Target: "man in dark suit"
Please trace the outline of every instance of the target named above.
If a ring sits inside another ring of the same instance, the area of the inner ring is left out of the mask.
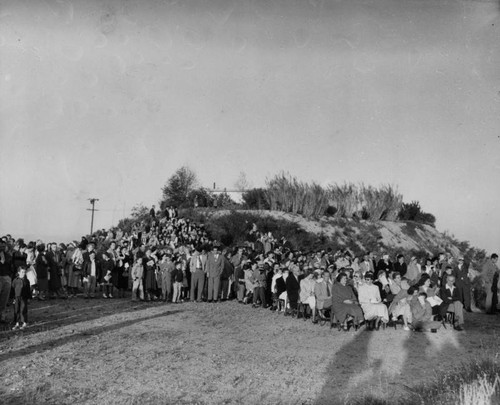
[[[291,266],[291,270],[285,282],[289,305],[292,312],[292,315],[297,312],[299,298],[300,286],[298,278],[299,278],[299,274],[300,270],[298,266],[294,264]]]
[[[439,308],[440,315],[445,318],[447,312],[454,312],[455,316],[454,328],[459,331],[463,331],[464,318],[463,311],[463,305],[460,299],[460,293],[458,289],[455,285],[455,277],[452,273],[446,277],[446,284],[442,285],[440,289],[440,297],[443,301]]]
[[[96,255],[95,251],[89,251],[89,260],[84,263],[83,268],[83,272],[84,288],[85,298],[94,298],[96,285],[96,280],[101,278],[101,266],[100,262],[96,259]]]
[[[208,256],[206,266],[206,270],[208,278],[208,282],[207,301],[210,302],[218,300],[220,285],[221,276],[224,269],[224,260],[222,256],[220,248],[218,246],[214,246],[213,250]]]
[[[407,264],[406,264],[404,255],[400,254],[397,256],[397,260],[395,264],[394,265],[394,270],[395,272],[399,272],[402,278],[403,278],[406,276],[407,270]]]
[[[454,273],[456,280],[456,286],[460,293],[462,303],[467,312],[471,312],[471,282],[468,275],[469,267],[465,262],[463,257],[459,257],[457,266],[454,269]]]

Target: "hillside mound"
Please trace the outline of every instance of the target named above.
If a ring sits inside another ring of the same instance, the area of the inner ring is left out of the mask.
[[[375,222],[359,220],[332,219],[327,217],[323,217],[317,220],[310,219],[297,215],[277,211],[259,210],[240,210],[236,211],[221,210],[217,211],[206,211],[207,217],[215,219],[228,216],[232,218],[239,217],[245,218],[245,222],[250,222],[252,218],[273,219],[278,221],[276,237],[286,236],[289,240],[294,240],[294,235],[286,234],[292,228],[314,235],[325,242],[333,244],[340,248],[348,248],[358,254],[369,251],[410,254],[433,255],[439,252],[446,252],[451,254],[455,257],[466,253],[459,247],[459,243],[447,235],[440,232],[433,227],[429,225],[408,221],[404,222],[380,221]],[[265,232],[269,229],[260,229]]]

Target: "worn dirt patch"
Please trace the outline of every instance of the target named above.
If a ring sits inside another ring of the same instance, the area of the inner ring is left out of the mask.
[[[256,309],[233,302],[214,304],[180,304],[148,303],[132,304],[129,300],[77,299],[67,301],[34,302],[30,309],[31,327],[24,332],[0,331],[0,403],[5,404],[170,404],[327,404],[346,403],[366,393],[382,399],[397,398],[416,385],[431,380],[437,372],[452,369],[463,362],[498,355],[500,325],[497,317],[480,314],[466,314],[466,331],[461,333],[447,329],[434,334],[406,332],[400,329],[370,332],[364,330],[346,333],[263,309]]]

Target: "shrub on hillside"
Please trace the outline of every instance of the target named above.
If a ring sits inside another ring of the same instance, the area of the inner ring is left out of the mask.
[[[245,209],[256,210],[269,210],[270,206],[266,192],[263,188],[256,188],[245,191],[242,195],[243,202],[243,206]]]
[[[403,203],[399,212],[398,219],[404,221],[413,221],[430,225],[435,227],[435,223],[436,219],[435,216],[429,213],[423,212],[418,201],[413,201],[410,203]]]
[[[294,249],[307,250],[325,249],[333,245],[333,241],[324,234],[317,235],[306,231],[293,222],[282,219],[278,219],[268,216],[263,216],[247,213],[232,211],[229,215],[213,216],[206,219],[205,224],[207,231],[212,238],[221,242],[226,246],[230,247],[242,244],[249,240],[249,233],[254,224],[260,232],[271,232],[276,239],[284,237],[290,242]]]
[[[122,219],[118,222],[117,227],[121,229],[121,230],[125,232],[130,233],[134,224],[139,223],[143,223],[149,226],[151,222],[151,218],[149,214],[149,208],[141,204],[137,204],[132,208],[130,217]]]
[[[238,205],[226,192],[224,192],[213,196],[213,206],[216,206],[217,208],[230,209],[235,209],[239,207],[239,203]]]
[[[213,198],[211,194],[204,188],[200,188],[195,189],[191,190],[188,194],[187,199],[185,206],[196,207],[209,207],[213,206]]]

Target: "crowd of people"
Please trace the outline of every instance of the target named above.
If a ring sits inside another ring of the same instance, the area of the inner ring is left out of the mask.
[[[153,208],[148,219],[135,224],[129,233],[119,229],[98,232],[91,237],[68,243],[29,242],[6,235],[0,239],[0,322],[7,323],[7,305],[13,303],[13,329],[24,329],[28,323],[28,300],[69,299],[80,296],[90,299],[100,296],[104,299],[129,298],[136,300],[178,303],[189,301],[210,303],[230,300],[295,316],[308,314],[314,324],[326,319],[335,319],[340,330],[358,329],[364,323],[369,330],[377,330],[392,322],[400,322],[404,330],[435,331],[448,319],[459,332],[464,329],[464,311],[471,311],[471,279],[468,265],[463,258],[443,253],[419,260],[399,255],[392,261],[387,253],[377,257],[372,251],[357,257],[346,249],[335,252],[331,249],[308,252],[301,251],[284,238],[276,238],[270,233],[260,232],[254,224],[248,231],[247,243],[233,248],[224,248],[210,238],[203,224],[194,224],[188,219],[180,218],[176,209],[169,207],[161,217]],[[498,301],[498,255],[493,254],[483,266],[481,275],[487,293],[486,310],[494,314]]]

